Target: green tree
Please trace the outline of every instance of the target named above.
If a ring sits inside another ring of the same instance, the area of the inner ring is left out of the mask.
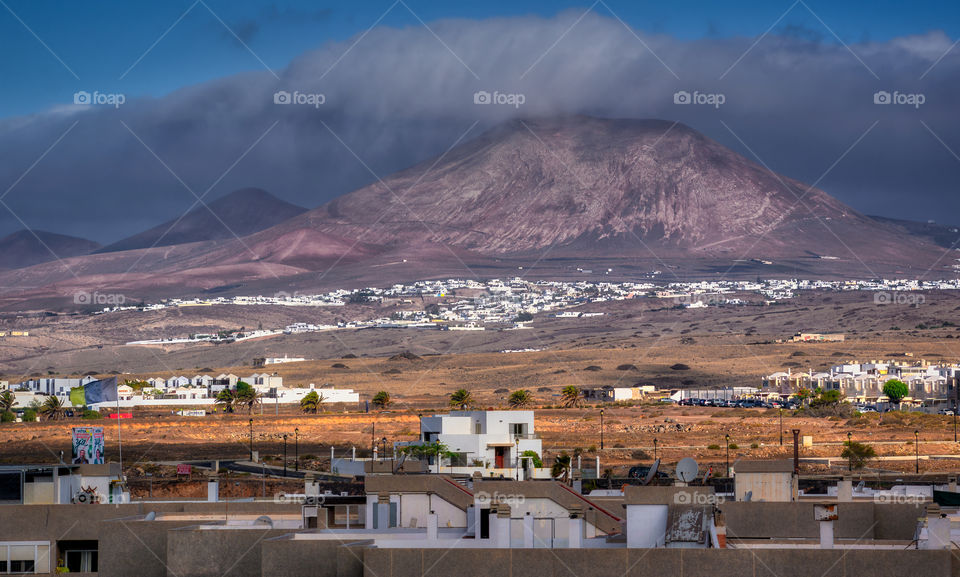
[[[235,399],[235,404],[242,408],[246,409],[248,413],[252,414],[255,408],[261,401],[261,395],[250,385],[243,381],[238,381],[236,386]]]
[[[372,402],[374,406],[380,409],[384,409],[390,405],[392,401],[390,394],[386,391],[380,391],[374,395],[372,399]]]
[[[517,322],[528,322],[532,321],[534,317],[531,313],[524,311],[519,314],[514,320]]]
[[[472,405],[474,402],[472,395],[468,390],[461,388],[454,392],[450,395],[449,406],[463,410]]]
[[[571,456],[564,451],[556,457],[555,461],[551,468],[551,476],[554,478],[560,477],[565,484],[570,476],[571,466]]]
[[[326,400],[324,396],[316,391],[311,391],[304,396],[300,403],[302,411],[306,413],[316,413],[323,410],[322,403]]]
[[[813,407],[829,406],[839,404],[843,399],[843,395],[841,391],[833,389],[829,390],[823,390],[818,388],[818,393],[816,398],[811,401],[810,406]]]
[[[35,422],[37,418],[37,412],[31,409],[27,409],[23,414],[23,422]]]
[[[235,391],[228,389],[222,389],[217,395],[215,399],[215,404],[222,406],[223,410],[228,413],[233,413],[235,409],[236,396]]]
[[[564,407],[577,407],[583,404],[583,395],[581,390],[577,387],[573,385],[568,385],[561,390],[561,402]]]
[[[884,384],[882,391],[887,396],[891,403],[899,404],[909,393],[909,390],[906,384],[900,380],[896,379],[890,379]]]
[[[521,453],[521,457],[529,457],[532,461],[534,468],[541,468],[543,465],[542,461],[539,455],[535,451],[531,450],[526,450]]]
[[[852,441],[847,441],[840,456],[848,460],[851,469],[862,469],[870,459],[876,457],[876,453],[872,446],[865,444]]]
[[[10,411],[14,405],[16,401],[15,396],[12,391],[7,390],[0,392],[0,413]]]
[[[520,389],[511,393],[508,399],[508,403],[511,408],[523,408],[529,406],[533,400],[533,396],[531,392],[525,389]]]
[[[40,409],[41,414],[50,420],[58,420],[65,416],[64,402],[59,397],[55,396],[48,396],[46,400],[43,403]]]

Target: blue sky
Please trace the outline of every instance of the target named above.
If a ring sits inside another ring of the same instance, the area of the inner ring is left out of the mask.
[[[95,2],[63,2],[51,0],[1,0],[0,5],[0,40],[5,48],[0,73],[5,80],[0,103],[0,117],[28,114],[69,102],[76,90],[118,91],[133,96],[161,96],[178,88],[262,67],[261,60],[270,68],[281,69],[297,56],[327,43],[348,40],[376,23],[397,28],[419,26],[418,17],[427,22],[450,18],[477,20],[532,15],[551,17],[562,11],[584,12],[593,3],[566,0],[486,1],[406,0],[406,6],[389,1],[338,2],[225,0],[145,2],[102,0]],[[608,0],[592,6],[595,12],[608,17],[612,12],[636,30],[686,39],[710,37],[757,36],[774,26],[773,33],[836,42],[830,29],[846,43],[882,40],[943,29],[951,39],[960,36],[960,3],[925,0],[914,2],[879,0],[870,3],[809,0],[800,5],[789,1],[747,0],[734,3],[703,0],[668,2]],[[237,41],[218,18],[247,43],[250,52]]]

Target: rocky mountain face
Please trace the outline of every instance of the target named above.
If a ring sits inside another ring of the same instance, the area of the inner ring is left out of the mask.
[[[347,237],[362,237],[367,242],[390,245],[424,241],[443,243],[484,254],[523,254],[551,248],[559,254],[568,252],[583,256],[615,250],[627,254],[659,249],[666,255],[776,257],[804,255],[847,257],[862,250],[864,258],[900,258],[905,240],[901,231],[873,221],[817,189],[773,173],[683,125],[659,120],[615,120],[584,117],[570,117],[539,120],[513,121],[455,149],[438,161],[431,160],[337,199],[289,223]]]
[[[0,287],[41,287],[52,296],[85,287],[106,287],[171,295],[236,287],[243,292],[337,285],[360,286],[481,271],[495,277],[535,263],[553,267],[543,274],[562,275],[581,266],[630,267],[638,273],[666,267],[689,278],[708,278],[712,275],[869,277],[944,274],[951,261],[929,236],[917,236],[903,226],[866,217],[822,191],[774,173],[681,124],[664,121],[565,117],[510,121],[448,152],[306,212],[254,188],[236,192],[209,205],[218,218],[201,206],[182,218],[104,248],[101,253],[69,259],[69,268],[55,262],[0,275]]]

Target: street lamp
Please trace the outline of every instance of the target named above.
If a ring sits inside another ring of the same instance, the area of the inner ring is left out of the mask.
[[[287,441],[288,435],[283,433],[283,445],[284,449],[283,468],[283,475],[286,479],[287,475]]]
[[[381,442],[381,450],[380,459],[382,463],[385,459],[386,449],[386,445],[388,440],[386,437],[382,437]]]
[[[783,426],[782,418],[783,410],[781,406],[779,409],[779,442],[780,446],[783,446]]]
[[[654,459],[656,462],[657,458],[657,449],[658,439],[656,438],[653,439],[654,449]]]
[[[958,408],[955,404],[953,411],[954,438],[954,443],[958,442],[957,429],[957,416]]]
[[[249,420],[249,444],[250,458],[249,456],[250,461],[253,461],[253,420],[251,417]]]
[[[852,432],[847,432],[848,439],[847,446],[850,453],[850,457],[848,466],[848,470],[852,472],[852,461],[853,463],[852,456],[853,456],[852,449]]]
[[[729,477],[729,473],[730,469],[729,464],[729,456],[730,438],[729,434],[725,434],[726,448],[726,466],[725,477]]]
[[[603,450],[604,446],[604,411],[602,408],[600,411],[601,428],[600,431],[600,449]]]
[[[299,473],[299,438],[298,440],[299,429],[295,427],[295,471]]]
[[[916,474],[919,474],[919,430],[914,430],[915,438],[915,470]]]

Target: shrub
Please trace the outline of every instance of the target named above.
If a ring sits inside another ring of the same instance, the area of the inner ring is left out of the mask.
[[[35,422],[37,418],[37,412],[31,409],[27,409],[24,413],[22,419],[25,422]]]
[[[0,422],[14,422],[16,419],[16,415],[11,411],[4,411],[0,416]]]
[[[101,419],[102,417],[101,413],[98,411],[88,409],[83,412],[82,419],[89,419],[93,420],[97,419]]]
[[[759,448],[759,444],[755,442],[753,443],[751,443],[750,448],[753,449],[757,449]]]
[[[876,452],[871,446],[861,443],[849,441],[845,443],[845,447],[841,454],[841,457],[848,459],[851,468],[862,469],[868,460],[876,457]]]
[[[648,460],[652,457],[645,451],[641,449],[631,451],[631,458],[637,460]]]
[[[707,446],[708,451],[709,450],[720,450],[720,445],[716,444],[711,444]]]
[[[730,443],[728,446],[728,448],[732,450],[736,450],[740,448],[739,447],[736,443]]]
[[[691,368],[687,365],[682,363],[677,363],[675,364],[670,366],[670,369],[677,371],[683,371],[688,370]]]

